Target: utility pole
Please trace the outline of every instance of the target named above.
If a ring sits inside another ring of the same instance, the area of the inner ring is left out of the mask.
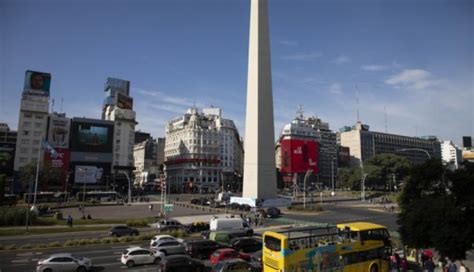
[[[365,180],[368,174],[367,173],[363,173],[362,179],[361,182],[361,199],[364,203],[365,201]]]
[[[334,159],[332,156],[331,161],[331,173],[332,189],[331,196],[334,196],[335,195],[335,191],[334,176],[334,171],[333,167]]]

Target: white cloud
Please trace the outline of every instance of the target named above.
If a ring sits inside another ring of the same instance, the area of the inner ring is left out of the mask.
[[[367,71],[380,71],[388,69],[388,66],[384,65],[377,65],[374,64],[370,65],[365,65],[361,66],[361,69]]]
[[[287,40],[279,40],[278,42],[283,45],[288,46],[297,46],[298,44],[298,42],[297,41]]]
[[[342,94],[342,89],[340,84],[338,83],[333,83],[329,88],[329,92],[333,94],[339,95]]]
[[[281,59],[286,60],[307,61],[309,61],[317,59],[321,57],[323,55],[319,52],[312,52],[310,53],[297,53],[281,57]]]
[[[399,73],[400,74],[393,75],[386,80],[385,81],[386,84],[395,86],[396,87],[405,87],[411,89],[420,90],[429,87],[437,85],[441,81],[433,79],[432,73],[422,69],[406,69]]]
[[[349,57],[342,55],[340,56],[339,56],[335,59],[334,59],[329,62],[336,64],[343,64],[351,61]]]

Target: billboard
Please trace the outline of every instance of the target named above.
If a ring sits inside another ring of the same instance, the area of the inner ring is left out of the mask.
[[[114,78],[109,77],[106,82],[104,90],[107,92],[109,89],[113,89],[119,91],[120,91],[127,95],[129,94],[130,85],[130,81]]]
[[[470,149],[472,146],[472,137],[468,136],[464,136],[462,137],[463,143],[463,148]]]
[[[112,152],[113,142],[113,125],[102,124],[100,123],[78,122],[73,122],[71,129],[71,148],[73,151],[92,152],[103,152],[105,153]]]
[[[56,148],[55,149],[57,154],[57,158],[52,158],[49,153],[50,152],[45,152],[44,155],[44,160],[51,163],[52,167],[59,168],[61,168],[66,171],[69,171],[70,157],[70,152],[68,149]]]
[[[52,74],[47,73],[39,72],[28,70],[25,73],[25,77],[24,90],[26,91],[30,91],[35,92],[39,94],[43,94],[49,96],[50,91],[51,75]]]
[[[15,148],[16,145],[12,143],[4,143],[0,144],[0,174],[5,174],[9,176],[13,175],[14,166]]]
[[[80,183],[95,184],[100,182],[102,178],[103,172],[104,169],[96,166],[82,165],[76,165],[75,168],[75,177],[74,179],[75,183]]]
[[[49,119],[48,142],[55,148],[69,148],[69,140],[70,122],[70,118],[60,117],[55,115],[51,115]]]
[[[133,108],[133,98],[132,98],[121,93],[117,93],[116,98],[117,99],[116,103],[117,107],[124,109],[127,109],[132,110]]]
[[[312,168],[314,174],[318,172],[318,143],[314,140],[290,139],[283,139],[281,142],[281,173],[303,173]]]

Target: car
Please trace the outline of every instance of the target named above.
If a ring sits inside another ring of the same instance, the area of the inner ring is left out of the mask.
[[[115,226],[110,229],[109,234],[111,236],[119,237],[127,235],[132,235],[137,236],[139,235],[139,231],[136,229],[125,226]]]
[[[275,207],[271,207],[267,208],[266,212],[266,216],[270,218],[276,218],[280,216],[281,214],[281,213],[280,209],[279,209]]]
[[[246,261],[250,261],[251,260],[251,256],[245,253],[239,252],[232,248],[222,248],[224,249],[219,249],[214,252],[210,257],[210,261],[212,264],[216,264],[220,261],[227,259],[233,259],[238,258]]]
[[[88,258],[82,257],[69,253],[63,253],[61,254],[54,254],[44,259],[40,259],[37,264],[36,271],[41,272],[65,271],[84,272],[90,270],[92,266],[92,261]]]
[[[244,271],[255,272],[261,271],[261,268],[258,267],[258,265],[254,265],[241,259],[236,258],[238,259],[229,259],[223,260],[219,262],[214,266],[213,271],[214,272],[240,272]]]
[[[179,238],[176,238],[170,235],[157,235],[153,237],[150,242],[150,247],[154,242],[165,241],[172,241],[183,242],[183,240]]]
[[[203,259],[208,258],[212,253],[218,249],[223,248],[227,247],[226,246],[211,240],[197,239],[195,240],[188,240],[184,242],[185,250],[186,254],[192,257],[192,258]]]
[[[202,272],[206,271],[206,267],[203,262],[199,260],[193,259],[186,255],[175,255],[171,256],[168,256],[163,259],[158,270],[160,272]]]
[[[251,211],[252,207],[250,205],[246,204],[241,204],[239,208],[239,210],[244,211]]]
[[[203,222],[194,222],[186,226],[186,231],[189,233],[201,232],[204,231],[209,230],[210,227],[209,223]]]
[[[155,224],[158,230],[161,232],[176,230],[184,230],[184,228],[186,227],[176,220],[170,219],[166,220],[162,220],[158,222]]]
[[[164,257],[164,253],[157,251],[156,252],[151,250],[139,247],[132,247],[127,249],[122,253],[121,258],[121,263],[128,267],[132,267],[136,265],[147,264],[159,264]]]
[[[195,198],[193,199],[191,199],[190,203],[195,205],[199,205],[201,201],[199,200],[201,199]]]
[[[260,263],[258,264],[262,265],[262,250],[257,251],[252,253],[250,253],[251,257],[253,263]]]
[[[230,240],[229,245],[233,248],[238,251],[241,251],[247,253],[255,252],[261,250],[262,250],[262,242],[259,240],[252,237],[238,237]]]
[[[175,240],[163,240],[159,241],[156,241],[151,244],[150,249],[164,253],[165,257],[166,255],[179,254],[185,254],[185,248],[183,244]]]
[[[239,210],[241,205],[237,203],[232,203],[229,205],[230,209]]]

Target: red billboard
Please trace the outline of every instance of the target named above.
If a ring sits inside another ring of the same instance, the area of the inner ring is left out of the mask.
[[[303,173],[312,168],[314,174],[318,172],[318,143],[314,140],[290,139],[283,139],[281,142],[281,173]]]
[[[45,152],[44,159],[46,162],[50,162],[52,166],[52,167],[61,168],[65,170],[65,171],[69,171],[70,155],[70,150],[68,149],[55,148],[55,149],[58,154],[57,158],[52,158],[48,152]]]

